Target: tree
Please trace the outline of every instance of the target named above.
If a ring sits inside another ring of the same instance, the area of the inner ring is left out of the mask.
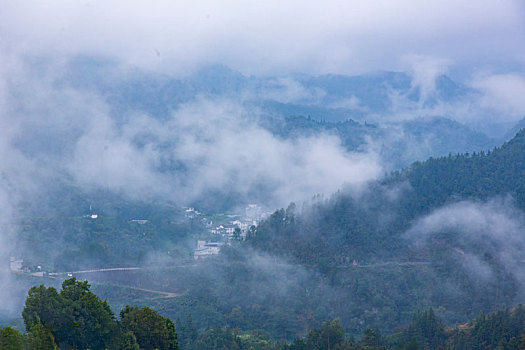
[[[433,309],[429,308],[428,310],[416,312],[411,323],[405,332],[404,337],[406,342],[409,343],[415,341],[420,349],[435,349],[444,345],[446,336],[443,322],[436,315]]]
[[[58,349],[53,335],[51,331],[45,327],[42,323],[39,322],[33,325],[28,334],[28,339],[27,346],[28,350],[54,350]]]
[[[54,335],[56,342],[60,342],[67,337],[67,326],[74,321],[72,313],[66,307],[64,299],[60,295],[54,287],[46,288],[43,284],[38,287],[32,287],[29,291],[22,314],[26,328],[29,332],[35,326],[40,323]]]
[[[75,347],[81,349],[89,348],[94,349],[106,349],[116,325],[114,315],[106,301],[101,300],[89,290],[90,285],[86,281],[82,282],[72,278],[63,282],[60,294],[52,287],[47,288],[42,285],[30,289],[26,300],[25,307],[22,313],[27,330],[31,331],[36,326],[38,330],[40,324],[51,333],[57,343],[62,348]]]
[[[4,328],[0,328],[0,349],[13,350],[24,350],[24,336],[17,330],[8,326]]]
[[[178,350],[179,346],[174,324],[171,320],[160,315],[154,310],[147,307],[140,309],[137,307],[126,306],[120,313],[121,319],[120,324],[125,331],[133,332],[141,349],[155,349]]]
[[[249,230],[247,234],[247,238],[252,238],[256,236],[257,228],[255,225],[251,225],[249,228]]]
[[[234,230],[233,235],[234,240],[240,241],[241,239],[241,229],[238,227],[237,226]]]
[[[198,337],[198,333],[197,329],[192,320],[192,318],[191,314],[188,314],[184,325],[183,327],[181,323],[181,331],[182,335],[181,340],[182,348],[185,349],[191,349],[191,347],[194,343]]]
[[[243,349],[242,343],[239,337],[234,334],[231,330],[223,328],[213,328],[207,330],[200,334],[195,343],[191,348],[193,350],[239,350]]]
[[[124,330],[120,327],[115,333],[110,342],[109,349],[130,350],[139,350],[139,346],[136,338],[133,332]]]
[[[64,349],[89,349],[96,350],[111,349],[132,350],[147,349],[178,350],[177,335],[175,331],[175,324],[168,318],[163,317],[153,310],[147,307],[141,308],[127,306],[121,313],[121,323],[117,322],[107,302],[102,300],[90,290],[90,286],[87,281],[81,281],[71,278],[63,282],[60,294],[55,288],[42,286],[30,288],[22,314],[28,333],[27,349],[52,350],[57,349],[57,344]],[[1,332],[0,349],[19,349],[14,345],[10,344],[22,337],[22,347],[24,339],[16,330],[7,328]],[[4,342],[9,342],[11,347],[4,347]],[[3,338],[7,339],[2,343]]]
[[[368,328],[363,332],[363,336],[362,339],[359,343],[361,344],[364,349],[383,349],[382,345],[383,341],[383,337],[378,329],[372,329]]]
[[[310,331],[307,337],[306,348],[309,349],[327,350],[332,349],[337,345],[344,343],[344,331],[341,324],[339,319],[335,319],[331,322],[326,322],[321,328]]]
[[[60,295],[63,299],[63,308],[71,312],[74,318],[73,322],[65,325],[65,335],[64,339],[69,346],[74,346],[80,349],[90,348],[95,349],[106,349],[116,325],[114,315],[107,302],[102,300],[89,290],[90,285],[86,281],[82,282],[78,281],[74,278],[63,281],[61,294]]]

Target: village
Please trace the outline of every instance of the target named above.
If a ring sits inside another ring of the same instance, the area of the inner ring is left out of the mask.
[[[243,211],[242,215],[234,214],[217,214],[209,218],[205,216],[195,208],[189,207],[184,208],[184,216],[189,219],[199,219],[207,230],[197,239],[196,246],[193,250],[192,255],[194,260],[201,260],[211,256],[218,255],[222,246],[231,244],[232,242],[245,240],[249,237],[255,235],[257,226],[260,221],[269,215],[260,205],[254,204],[249,204]],[[9,263],[9,270],[14,273],[27,274],[37,276],[46,276],[56,275],[56,273],[45,271],[41,265],[36,265],[26,262],[22,258],[11,257]],[[92,213],[92,209],[90,205],[90,213],[82,216],[87,219],[94,220],[99,219],[99,215]],[[149,220],[136,219],[128,221],[141,225],[147,224]]]
[[[249,237],[255,235],[257,224],[269,214],[263,211],[262,207],[256,204],[249,204],[244,210],[243,215],[237,215],[223,214],[220,222],[215,223],[207,218],[201,218],[208,229],[208,236],[211,239],[201,239],[197,240],[197,246],[192,253],[195,260],[203,259],[215,255],[219,254],[220,248],[225,244],[230,244],[234,241],[241,241],[245,240]],[[186,208],[186,215],[193,218],[202,214],[193,208]]]

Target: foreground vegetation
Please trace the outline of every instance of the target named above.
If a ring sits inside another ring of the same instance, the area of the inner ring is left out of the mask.
[[[222,327],[206,328],[199,332],[193,323],[190,315],[184,324],[177,320],[178,336],[173,322],[147,307],[142,308],[127,306],[121,311],[118,321],[107,303],[91,292],[87,281],[81,282],[74,278],[63,281],[61,292],[52,287],[36,286],[29,290],[23,315],[27,333],[22,333],[10,327],[0,328],[0,349],[18,350],[31,349],[39,350],[72,349],[155,349],[178,350],[180,341],[181,349],[194,350],[326,350],[397,349],[497,349],[516,350],[525,348],[525,306],[520,306],[487,315],[481,315],[469,322],[458,327],[446,329],[444,324],[432,308],[416,312],[408,325],[400,325],[398,332],[385,336],[377,329],[366,329],[358,339],[347,335],[339,319],[324,323],[321,327],[310,330],[304,337],[298,337],[288,343],[283,340],[276,341],[263,331],[244,331]]]
[[[483,313],[490,313],[522,302],[523,288],[522,270],[525,257],[523,246],[523,210],[525,206],[525,132],[521,131],[512,141],[488,153],[449,156],[415,164],[410,168],[394,174],[371,186],[357,196],[343,191],[326,200],[318,199],[300,211],[293,205],[276,212],[259,225],[256,236],[243,243],[224,248],[219,257],[188,269],[162,270],[140,278],[151,285],[187,292],[178,299],[143,301],[140,305],[150,305],[167,316],[185,320],[190,313],[197,328],[228,326],[232,329],[259,329],[269,333],[271,338],[291,340],[321,326],[325,320],[340,319],[346,332],[358,338],[366,329],[378,329],[384,334],[394,334],[399,327],[410,323],[414,311],[433,307],[447,325],[461,324]],[[446,213],[439,218],[440,227],[426,240],[424,232],[410,233],[436,213]],[[462,221],[452,214],[465,208],[467,212],[458,215],[464,217],[474,214],[464,226],[448,224]],[[491,219],[495,227],[488,227]]]
[[[121,311],[118,321],[106,301],[102,300],[90,290],[90,286],[87,281],[82,282],[72,278],[64,281],[60,293],[53,287],[42,286],[30,288],[22,314],[27,332],[23,335],[9,326],[1,330],[0,343],[0,349],[33,349],[37,350],[58,349],[155,349],[178,350],[177,335],[175,331],[175,325],[171,320],[160,315],[155,311],[147,307],[140,308],[127,306]]]
[[[447,325],[457,325],[475,317],[523,302],[523,281],[521,272],[525,258],[522,234],[525,203],[525,132],[521,131],[514,139],[489,153],[453,155],[421,162],[372,184],[358,195],[343,191],[327,199],[317,198],[300,210],[293,205],[277,211],[259,225],[256,235],[247,241],[224,247],[218,258],[189,266],[172,266],[176,260],[167,257],[170,266],[112,275],[104,280],[89,276],[98,292],[116,310],[131,302],[142,307],[149,306],[173,320],[186,320],[190,314],[196,329],[223,327],[260,330],[272,339],[292,340],[322,326],[326,320],[340,319],[346,333],[359,337],[367,329],[378,329],[384,334],[396,333],[400,325],[410,324],[414,311],[433,307]],[[173,252],[172,245],[184,238],[190,232],[199,232],[198,224],[164,206],[157,211],[153,206],[121,209],[119,220],[102,215],[96,220],[81,218],[69,221],[57,216],[52,221],[38,220],[28,223],[24,235],[34,248],[42,247],[49,256],[58,256],[53,266],[65,268],[70,261],[80,264],[84,258],[99,262],[140,264],[155,256],[155,249]],[[459,225],[441,225],[429,238],[418,241],[414,238],[426,236],[416,229],[428,218],[445,210],[446,216],[441,216],[439,222],[459,222],[452,214],[465,207],[475,213],[476,220],[493,217],[494,227],[487,227],[486,222],[477,223],[474,231]],[[121,289],[130,285],[152,290],[180,293],[178,298],[151,297],[143,291]],[[49,239],[53,234],[65,237],[71,232],[80,238],[74,242]],[[134,218],[150,219],[146,225],[129,221]],[[490,231],[503,225],[499,237]],[[95,255],[104,251],[109,255]]]

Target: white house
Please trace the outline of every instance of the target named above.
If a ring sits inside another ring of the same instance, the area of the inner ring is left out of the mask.
[[[202,240],[198,240],[197,243],[197,247],[194,251],[194,259],[196,260],[211,256],[214,255],[218,255],[220,251],[220,249],[223,244],[224,243],[214,242],[207,242]]]
[[[22,259],[18,260],[15,259],[15,257],[11,257],[10,260],[10,270],[16,272],[21,272],[23,268],[23,261]]]

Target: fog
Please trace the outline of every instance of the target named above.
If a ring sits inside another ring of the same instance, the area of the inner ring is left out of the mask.
[[[255,187],[268,185],[271,201],[268,205],[272,207],[286,204],[291,200],[301,200],[317,193],[331,193],[345,183],[360,185],[378,177],[382,169],[376,154],[365,147],[359,152],[347,152],[335,136],[325,135],[288,140],[277,137],[258,125],[257,110],[248,110],[232,98],[204,97],[183,104],[170,111],[167,117],[162,118],[139,111],[131,111],[122,118],[112,113],[106,97],[95,91],[74,88],[55,76],[31,77],[31,68],[13,75],[7,73],[4,81],[8,91],[4,97],[6,109],[1,116],[1,123],[9,126],[3,129],[5,173],[22,172],[20,179],[38,183],[34,171],[71,178],[81,186],[97,186],[126,194],[132,197],[159,197],[185,205],[213,190],[224,190],[257,196]],[[29,191],[30,185],[19,186]]]
[[[440,242],[445,236],[448,243],[447,248],[450,254],[461,263],[463,269],[468,272],[471,278],[486,283],[498,284],[498,273],[503,273],[513,278],[521,287],[514,303],[523,302],[525,295],[525,290],[523,264],[525,260],[524,248],[525,220],[523,212],[517,208],[511,197],[501,197],[482,202],[462,201],[439,208],[428,215],[418,219],[406,233],[405,238],[410,240],[416,249],[441,249]]]
[[[56,1],[52,3],[22,1],[5,5],[0,18],[4,50],[35,56],[48,55],[57,58],[82,54],[115,57],[132,65],[163,71],[183,73],[196,67],[212,63],[222,63],[248,74],[274,74],[286,72],[331,73],[359,73],[381,69],[406,71],[410,64],[406,59],[406,55],[423,55],[456,62],[463,69],[477,69],[486,66],[522,64],[525,54],[521,44],[524,38],[525,14],[522,1],[510,1],[503,4],[496,1],[433,1],[417,5],[407,0],[366,2],[333,0],[322,4],[310,1],[267,2],[263,4],[207,1],[191,4],[178,1],[136,2],[132,4],[122,1],[108,3],[101,1],[86,1],[78,2]]]
[[[1,223],[2,227],[0,257],[6,265],[12,255],[18,259],[20,252],[15,250],[20,219],[33,215],[45,215],[47,207],[53,215],[64,215],[58,211],[67,203],[57,203],[55,191],[63,184],[87,193],[98,190],[108,190],[130,200],[145,201],[170,201],[182,206],[214,193],[237,194],[247,202],[259,202],[272,209],[285,205],[291,200],[301,201],[318,193],[332,193],[345,184],[357,190],[381,175],[382,169],[379,158],[374,151],[365,147],[355,152],[348,152],[334,135],[320,135],[286,140],[274,135],[259,125],[257,111],[243,107],[238,101],[220,97],[201,97],[180,105],[161,118],[137,110],[121,115],[114,113],[105,95],[97,91],[75,87],[64,78],[60,64],[41,69],[34,62],[18,61],[12,56],[6,56],[1,78],[0,153],[2,157],[0,193]],[[2,285],[3,307],[18,313],[23,293],[4,276]]]
[[[171,202],[179,206],[193,205],[206,198],[217,204],[217,211],[238,209],[246,203],[259,203],[271,210],[296,202],[301,203],[316,195],[329,195],[341,189],[358,199],[361,192],[391,169],[440,153],[474,151],[473,145],[491,148],[525,115],[525,5],[520,1],[431,1],[421,5],[406,0],[366,2],[333,0],[322,4],[310,1],[248,3],[206,1],[193,4],[177,1],[137,2],[69,1],[39,2],[20,1],[3,4],[0,13],[0,192],[0,260],[6,263],[15,252],[20,219],[56,206],[56,187],[73,188],[83,194],[103,190],[133,201]],[[486,202],[460,202],[439,209],[416,221],[405,237],[430,250],[435,235],[454,231],[457,257],[469,274],[489,283],[494,281],[494,268],[483,255],[487,250],[518,280],[522,280],[524,216],[509,199],[496,199]],[[381,130],[375,138],[367,134],[351,149],[335,133],[323,130],[286,137],[268,129],[266,122],[313,111],[333,122],[353,119],[364,126]],[[244,259],[261,277],[246,288],[261,301],[277,289],[280,296],[316,274],[296,265],[251,250]],[[19,313],[22,297],[12,274],[0,274],[0,312]],[[410,122],[426,121],[439,116],[458,122],[448,129],[412,131]],[[451,129],[473,131],[470,139],[442,147],[440,137]],[[356,76],[354,88],[364,93],[339,93],[341,87],[334,83],[345,76]],[[317,293],[338,294],[321,281]],[[238,207],[219,203],[227,196],[238,202]],[[258,295],[262,281],[275,277]],[[398,72],[395,78],[388,79],[388,72]],[[404,196],[401,189],[391,197]]]

